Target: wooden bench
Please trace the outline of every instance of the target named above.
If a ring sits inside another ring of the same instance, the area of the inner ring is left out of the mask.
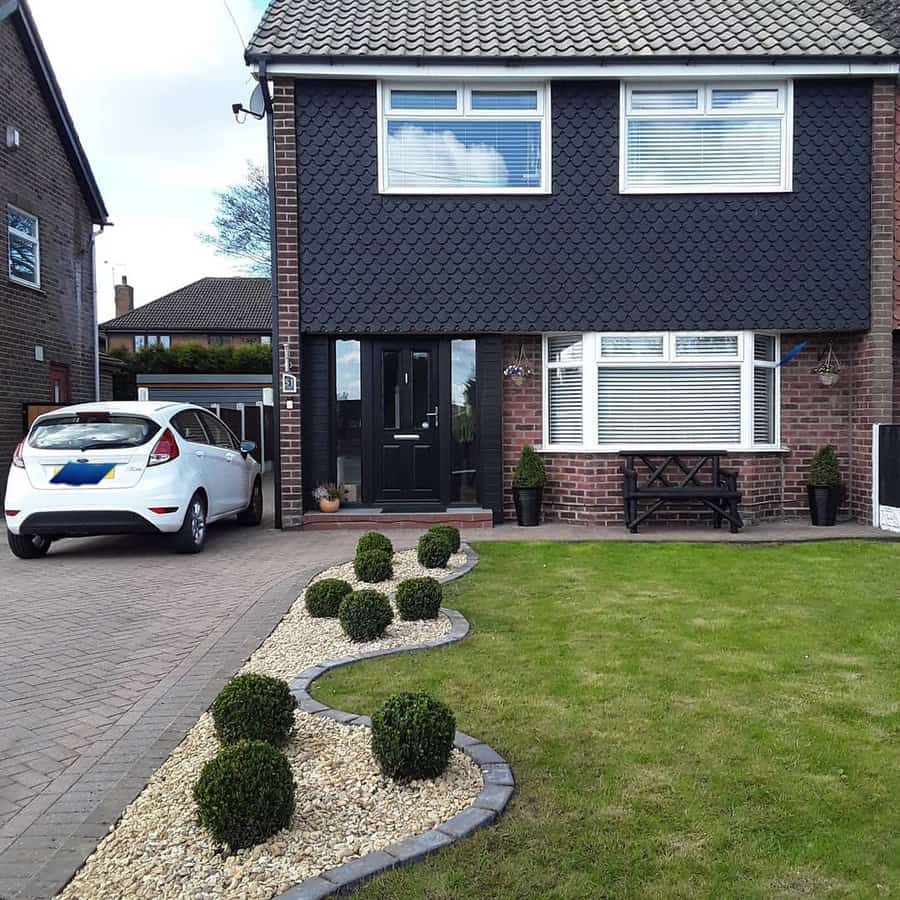
[[[737,487],[737,473],[721,468],[721,458],[728,455],[721,451],[626,451],[620,454],[626,460],[623,468],[624,484],[625,525],[633,533],[637,533],[640,525],[661,508],[689,501],[695,501],[713,512],[713,526],[720,529],[723,518],[729,521],[731,533],[737,533],[744,526],[738,507],[742,496]],[[641,512],[638,505],[641,500],[651,501],[651,505]]]

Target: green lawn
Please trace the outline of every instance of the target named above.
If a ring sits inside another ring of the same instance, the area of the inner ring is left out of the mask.
[[[474,634],[452,648],[361,663],[317,682],[315,695],[341,709],[369,713],[391,692],[425,688],[452,705],[460,728],[489,742],[511,761],[518,783],[516,798],[498,823],[421,865],[379,877],[360,893],[365,898],[798,897],[898,897],[900,887],[900,544],[843,542],[770,547],[657,544],[479,544],[481,562],[474,572],[445,589],[445,605],[460,609],[474,625]]]

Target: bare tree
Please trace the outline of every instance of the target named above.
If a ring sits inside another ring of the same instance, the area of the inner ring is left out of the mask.
[[[245,272],[254,275],[270,275],[270,225],[268,180],[264,169],[248,160],[245,182],[230,186],[217,194],[218,204],[217,211],[212,223],[215,232],[199,234],[200,239],[208,245],[214,247],[217,253],[240,261]]]

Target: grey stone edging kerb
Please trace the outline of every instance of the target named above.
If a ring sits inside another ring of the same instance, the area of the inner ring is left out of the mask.
[[[411,864],[470,835],[495,820],[504,810],[514,793],[515,783],[511,767],[492,747],[462,732],[456,732],[454,745],[480,768],[484,785],[478,797],[471,806],[433,829],[370,853],[304,881],[279,896],[276,900],[315,900],[350,893],[358,886],[383,871]],[[370,717],[333,709],[313,698],[309,693],[310,684],[327,672],[366,659],[433,648],[454,643],[466,637],[470,630],[469,622],[456,610],[441,608],[441,614],[450,622],[450,633],[432,641],[398,648],[373,651],[323,662],[300,673],[290,684],[300,710],[310,714],[328,717],[349,726],[371,727]],[[467,558],[465,565],[439,580],[447,582],[463,577],[478,564],[477,554],[466,544],[461,547]]]

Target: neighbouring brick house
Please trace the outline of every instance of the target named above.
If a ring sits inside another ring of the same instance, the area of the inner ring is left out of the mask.
[[[546,463],[545,518],[610,525],[622,521],[621,449],[724,449],[738,472],[744,513],[753,520],[806,514],[806,468],[817,446],[836,445],[848,488],[845,515],[871,520],[871,427],[900,411],[900,266],[899,26],[895,4],[828,0],[772,4],[670,0],[635,18],[613,2],[544,3],[540,16],[479,0],[431,12],[410,0],[393,5],[389,16],[361,0],[336,10],[321,0],[273,0],[250,44],[246,59],[266,89],[274,201],[278,368],[298,377],[297,393],[279,392],[281,522],[286,527],[312,524],[310,491],[320,480],[349,482],[361,506],[396,511],[484,509],[495,522],[511,516],[511,473],[524,443],[537,445]],[[830,352],[842,365],[838,383],[827,388],[813,370]],[[511,363],[534,373],[522,380],[503,376]]]
[[[0,246],[5,271],[0,279],[0,478],[4,484],[14,449],[23,432],[23,403],[46,404],[87,401],[97,398],[99,378],[95,323],[94,226],[107,225],[107,212],[27,4],[22,0],[0,2],[0,205],[3,217]]]
[[[235,345],[243,343],[271,343],[271,282],[269,278],[235,276],[231,277],[205,277],[136,308],[134,304],[134,289],[124,277],[115,287],[116,317],[101,324],[99,328],[108,350],[124,349],[130,351],[140,351],[143,347],[158,345],[166,347],[188,344],[211,345]]]

